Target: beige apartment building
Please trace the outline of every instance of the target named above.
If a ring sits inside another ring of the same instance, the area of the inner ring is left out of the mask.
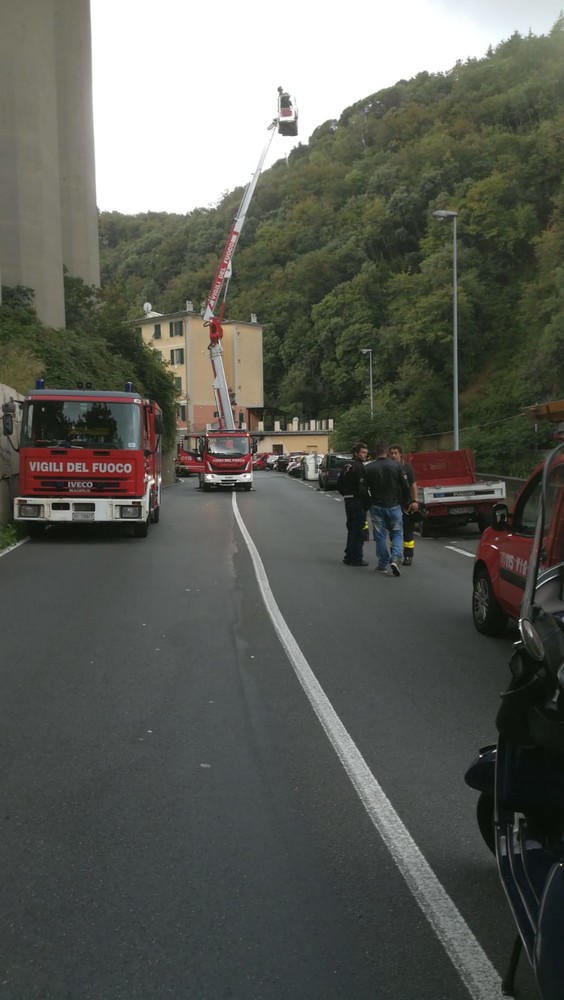
[[[212,386],[213,374],[208,348],[209,332],[200,314],[194,311],[191,303],[187,301],[185,310],[168,314],[160,314],[147,307],[144,319],[137,322],[143,341],[160,354],[161,358],[172,369],[179,394],[177,425],[179,440],[185,433],[196,433],[217,424],[218,410]],[[227,321],[223,323],[223,361],[228,387],[231,395],[236,426],[256,431],[263,416],[264,399],[263,386],[263,355],[262,328],[253,315],[251,322]]]

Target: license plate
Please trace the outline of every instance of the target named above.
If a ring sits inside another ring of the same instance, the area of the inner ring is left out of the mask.
[[[460,506],[458,507],[453,507],[449,508],[449,513],[454,515],[459,514],[466,515],[474,513],[474,506]]]
[[[72,512],[72,521],[94,521],[94,512],[86,512],[81,511],[77,512]]]

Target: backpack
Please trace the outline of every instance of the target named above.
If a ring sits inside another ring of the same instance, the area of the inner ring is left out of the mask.
[[[358,480],[355,468],[352,463],[347,463],[341,468],[336,484],[336,490],[343,496],[354,496],[358,494]]]

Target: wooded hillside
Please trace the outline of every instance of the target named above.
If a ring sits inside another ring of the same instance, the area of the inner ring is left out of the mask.
[[[307,144],[303,143],[261,176],[237,251],[227,305],[228,317],[248,319],[253,311],[264,326],[266,401],[271,415],[337,418],[336,445],[350,444],[351,437],[391,434],[411,447],[418,438],[452,430],[452,222],[434,219],[433,210],[457,211],[460,443],[476,449],[479,468],[517,474],[528,472],[546,438],[520,415],[524,405],[564,396],[564,183],[564,21],[561,17],[548,37],[514,35],[482,59],[457,64],[448,74],[423,74],[360,100],[336,119],[320,124]],[[242,193],[239,189],[225,196],[215,209],[198,209],[185,216],[151,213],[134,217],[102,212],[100,222],[103,283],[124,295],[132,316],[139,316],[144,300],[161,312],[180,310],[188,298],[198,305],[206,296]],[[373,348],[375,420],[370,426],[368,363],[360,348]]]

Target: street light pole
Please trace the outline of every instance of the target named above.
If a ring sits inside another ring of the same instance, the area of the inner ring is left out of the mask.
[[[373,422],[374,415],[373,396],[373,384],[372,361],[372,349],[361,348],[361,353],[369,355],[369,374],[370,396],[370,404],[371,422]]]
[[[452,219],[453,225],[453,435],[454,449],[459,450],[459,425],[458,402],[458,311],[457,300],[458,294],[457,283],[457,212],[450,210],[438,210],[433,212],[433,216],[439,219]]]

